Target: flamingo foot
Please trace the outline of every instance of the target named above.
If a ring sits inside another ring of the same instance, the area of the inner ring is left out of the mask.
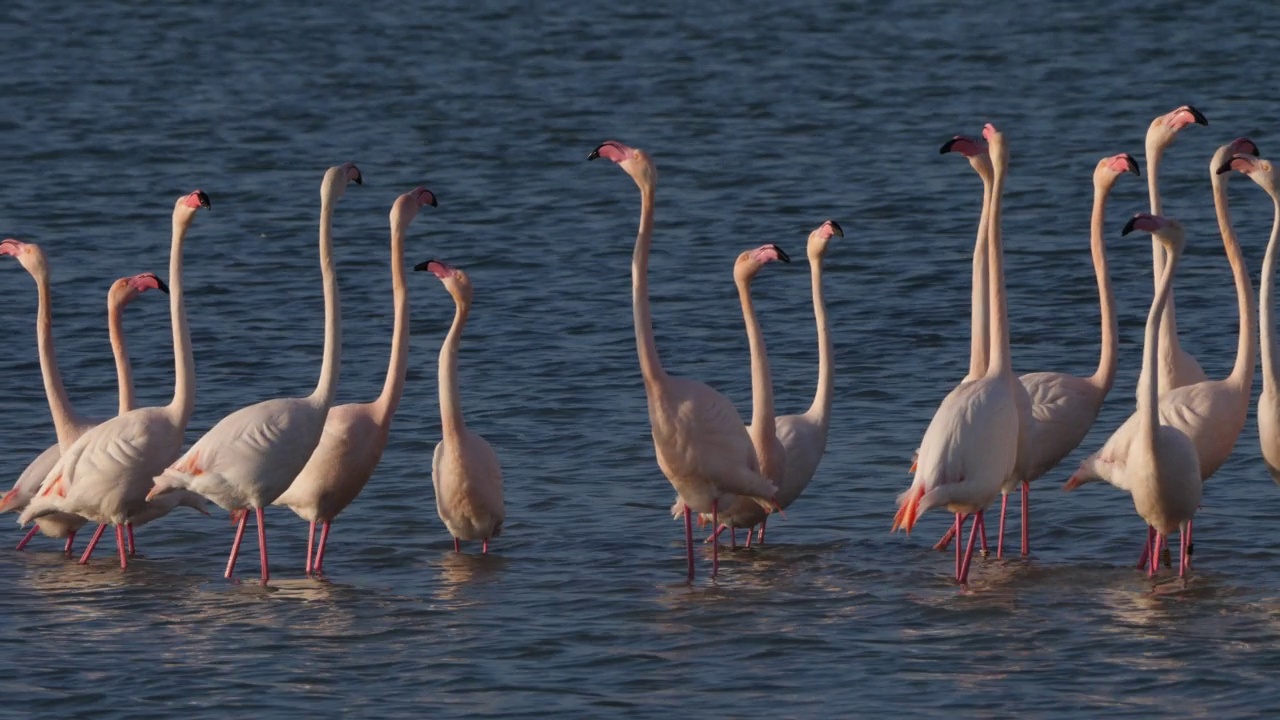
[[[247,522],[248,515],[247,512],[240,512],[236,524],[236,531],[224,576],[227,580],[232,578],[236,562]],[[232,517],[237,517],[234,511]]]
[[[31,528],[17,545],[16,548],[17,551],[22,551],[38,531],[38,526],[34,525]]]
[[[261,576],[261,585],[266,586],[269,580],[269,569],[267,545],[266,543],[264,509],[262,508],[255,508],[260,552]]]
[[[90,540],[84,552],[78,562],[78,564],[83,565],[87,564],[106,527],[106,524],[100,524],[95,531]]]
[[[322,527],[318,548],[314,565],[313,572],[319,574],[323,574],[323,563],[330,529],[331,521],[324,521]]]

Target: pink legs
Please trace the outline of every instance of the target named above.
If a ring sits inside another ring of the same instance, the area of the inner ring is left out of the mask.
[[[1193,524],[1193,519],[1187,521],[1186,531],[1185,529],[1186,537],[1185,547],[1182,549],[1186,557],[1186,568],[1190,566],[1191,555],[1193,554],[1193,545],[1192,538],[1193,532],[1192,528]],[[1180,536],[1182,531],[1180,529]]]
[[[760,526],[759,533],[757,541],[758,544],[763,545],[765,541],[765,532],[767,524],[767,515],[762,521]]]
[[[1148,526],[1147,539],[1143,547],[1142,553],[1136,567],[1138,569],[1146,569],[1151,551],[1151,547],[1154,541],[1155,530],[1152,526]]]
[[[64,548],[64,554],[68,556],[72,555],[72,549],[74,540],[76,533],[75,531],[71,531],[68,535]]]
[[[1179,577],[1185,577],[1186,573],[1189,568],[1190,562],[1191,532],[1191,521],[1188,521],[1186,528],[1179,531],[1180,543],[1180,560]]]
[[[129,521],[127,524],[126,522],[128,546],[128,554],[131,558],[136,555],[136,549],[133,524]]]
[[[453,540],[455,553],[460,553],[460,543],[459,539],[455,537]]]
[[[753,539],[755,534],[753,528],[749,528],[746,537],[745,548],[751,548],[753,543]]]
[[[953,523],[938,543],[934,546],[933,550],[945,551],[956,534],[955,524]]]
[[[309,528],[306,561],[306,573],[309,577],[312,573],[313,546],[314,546],[316,524],[314,520],[309,522]]]
[[[985,536],[985,528],[984,513],[980,511],[973,515],[973,520],[970,527],[970,535],[962,557],[960,540],[962,536],[963,524],[966,516],[959,513],[955,514],[954,533],[956,544],[955,577],[960,584],[967,584],[968,574],[976,541],[980,533]]]
[[[256,508],[256,515],[258,535],[260,550],[261,576],[261,584],[265,586],[268,582],[269,578],[269,569],[265,530],[264,513],[263,508]]]
[[[83,565],[87,564],[106,527],[106,524],[100,524],[95,531],[90,540],[84,552],[77,563]]]
[[[124,527],[118,524],[114,526],[117,543],[121,568],[122,571],[127,569],[128,557],[126,549],[126,544]]]
[[[1003,554],[1003,540],[1005,535],[1006,515],[1008,496],[1007,494],[1002,494],[1001,501],[1001,510],[998,528],[997,559],[1001,559]]]
[[[324,521],[323,523],[314,565],[311,571],[317,574],[322,573],[323,561],[329,533],[330,529],[331,521]]]
[[[1152,537],[1149,556],[1150,561],[1148,567],[1148,577],[1154,577],[1158,571],[1159,563],[1159,552],[1162,540],[1164,539],[1162,534],[1157,532],[1153,528],[1150,534]]]
[[[984,519],[980,516],[976,519],[975,523],[980,533],[981,547],[982,556],[986,557],[989,553]]]
[[[1022,515],[1021,538],[1021,555],[1025,557],[1029,555],[1029,483],[1025,481],[1021,485]]]
[[[22,551],[38,531],[38,526],[33,525],[16,547],[16,551]]]
[[[716,578],[718,571],[718,537],[713,539],[713,563],[711,577]],[[718,499],[712,501],[712,526],[719,528],[718,513]]]
[[[689,583],[694,582],[694,513],[686,504],[685,509],[685,550],[689,551]],[[716,542],[716,538],[712,538],[712,542]]]
[[[240,513],[237,528],[227,566],[223,577],[228,579],[232,578],[241,543],[247,522],[248,515],[247,511]]]
[[[955,577],[959,580],[961,572],[962,554],[960,544],[957,540],[955,552]],[[956,512],[955,521],[952,528],[954,537],[962,537],[961,533],[963,518],[962,514]]]
[[[487,554],[488,550],[489,538],[483,538],[482,547],[482,554]]]

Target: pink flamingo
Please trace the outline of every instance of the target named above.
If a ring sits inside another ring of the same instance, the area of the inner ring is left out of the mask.
[[[460,540],[482,540],[482,553],[487,554],[490,538],[500,536],[505,516],[502,475],[500,461],[491,446],[482,436],[466,427],[461,407],[457,368],[457,359],[461,336],[469,314],[473,292],[471,281],[465,272],[438,260],[429,260],[415,266],[415,271],[429,271],[438,277],[454,300],[456,306],[454,320],[441,348],[438,364],[438,388],[441,416],[442,439],[435,447],[432,465],[432,478],[438,514],[453,537],[455,552],[460,552]]]
[[[0,254],[13,254],[35,278],[39,292],[38,326],[38,344],[48,399],[51,407],[59,407],[60,411],[52,414],[63,424],[64,436],[72,442],[100,421],[83,418],[72,409],[58,370],[53,341],[50,314],[49,272],[43,251],[37,245],[10,240],[0,243]],[[119,412],[126,412],[134,407],[134,390],[130,363],[123,333],[123,310],[127,304],[149,289],[157,289],[167,294],[169,288],[151,272],[115,280],[108,293],[108,328],[118,376]],[[10,491],[0,498],[0,513],[21,512],[39,489],[40,484],[61,456],[60,445],[55,442],[27,466]],[[35,533],[40,532],[49,537],[66,540],[64,552],[70,554],[76,532],[87,522],[86,518],[66,513],[54,513],[37,520],[16,547],[22,551]]]
[[[1189,559],[1189,525],[1201,499],[1202,482],[1199,470],[1201,462],[1192,440],[1177,427],[1163,423],[1159,413],[1158,370],[1161,316],[1168,313],[1167,300],[1171,291],[1175,270],[1184,246],[1184,230],[1179,222],[1146,213],[1138,213],[1126,224],[1122,234],[1126,235],[1135,230],[1152,233],[1168,253],[1149,313],[1146,327],[1142,370],[1139,382],[1138,409],[1117,433],[1131,426],[1137,428],[1123,448],[1125,472],[1122,484],[1111,482],[1130,492],[1137,512],[1149,525],[1148,553],[1153,560],[1149,565],[1149,576],[1154,576],[1158,569],[1157,556],[1169,533],[1179,529],[1181,538],[1180,576],[1185,576]],[[1093,479],[1073,478],[1063,488],[1069,491]]]
[[[100,524],[78,562],[86,564],[107,525],[114,525],[122,570],[127,567],[124,531],[126,523],[147,510],[149,479],[180,452],[185,429],[194,405],[194,368],[184,304],[181,254],[184,240],[199,208],[211,208],[208,196],[198,189],[177,199],[173,212],[170,263],[170,306],[175,357],[175,389],[173,401],[164,407],[137,408],[106,421],[86,432],[68,448],[46,477],[38,493],[20,517],[20,525],[55,512],[71,512]],[[173,508],[179,498],[168,501]]]
[[[921,443],[914,482],[899,498],[893,529],[911,530],[920,515],[933,507],[944,506],[954,513],[957,537],[967,516],[974,515],[967,547],[962,558],[958,541],[956,547],[956,580],[966,584],[976,537],[982,532],[984,511],[1013,472],[1019,443],[1020,415],[1015,391],[1020,385],[1011,370],[1001,231],[1001,202],[1009,154],[1002,134],[989,124],[984,131],[993,163],[993,186],[990,216],[988,275],[991,308],[991,354],[986,376],[950,392],[934,415]]]
[[[1273,480],[1280,484],[1280,370],[1277,366],[1277,359],[1280,355],[1275,335],[1274,304],[1277,240],[1280,236],[1280,193],[1277,189],[1273,164],[1266,160],[1254,160],[1245,155],[1234,155],[1230,161],[1230,168],[1244,173],[1272,198],[1274,211],[1273,226],[1263,263],[1259,304],[1260,314],[1262,362],[1262,391],[1257,406],[1257,419],[1260,445],[1264,462]]]
[[[725,396],[701,382],[671,376],[663,369],[654,340],[648,294],[647,274],[652,232],[657,171],[646,152],[609,140],[593,150],[587,159],[602,157],[618,164],[636,183],[641,193],[641,219],[632,261],[633,313],[639,360],[646,391],[653,437],[659,466],[684,503],[688,580],[694,579],[692,512],[711,512],[714,528],[719,526],[718,511],[721,504],[736,495],[747,497],[772,510],[776,507],[776,486],[761,474],[754,447],[734,405]],[[718,572],[718,540],[712,540],[712,577]]]
[[[321,372],[315,391],[307,397],[273,399],[244,407],[223,418],[167,468],[157,469],[149,499],[180,488],[196,492],[238,517],[237,528],[224,576],[231,579],[250,510],[255,510],[260,556],[261,583],[270,581],[263,508],[281,495],[299,474],[318,445],[336,389],[341,357],[341,320],[337,283],[332,254],[331,226],[334,205],[350,182],[362,183],[360,171],[352,162],[328,168],[321,186],[321,212],[319,250],[324,292],[325,334]]]
[[[386,445],[392,420],[403,392],[409,347],[409,305],[403,258],[406,229],[424,205],[438,206],[432,191],[419,187],[398,197],[390,212],[391,240],[391,266],[394,312],[391,359],[382,392],[374,402],[338,405],[330,408],[319,444],[299,474],[273,504],[287,506],[309,523],[306,575],[321,572],[331,521],[361,493],[378,465]],[[317,522],[322,526],[318,546],[315,541]]]
[[[1210,380],[1174,388],[1160,394],[1159,411],[1161,422],[1176,428],[1188,436],[1196,446],[1201,480],[1208,480],[1230,455],[1247,417],[1258,344],[1254,335],[1255,311],[1252,285],[1242,251],[1231,224],[1227,199],[1226,178],[1235,154],[1256,153],[1257,146],[1247,138],[1239,138],[1229,144],[1219,147],[1210,162],[1215,207],[1225,250],[1232,272],[1238,301],[1239,329],[1236,360],[1231,373],[1223,380]],[[1132,415],[1107,441],[1099,451],[1085,459],[1072,477],[1076,483],[1103,480],[1123,489],[1128,489],[1127,447],[1138,433],[1138,418]],[[1149,559],[1149,547],[1145,546],[1137,567],[1144,567]],[[1188,555],[1193,554],[1193,527],[1188,525]],[[1168,337],[1161,331],[1160,343]]]

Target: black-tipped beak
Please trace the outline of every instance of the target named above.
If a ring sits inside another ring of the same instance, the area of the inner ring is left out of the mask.
[[[1131,233],[1134,229],[1138,216],[1135,215],[1134,217],[1130,218],[1128,222],[1123,227],[1121,235],[1126,236]]]
[[[166,283],[157,276],[155,279],[157,283],[159,290],[167,296],[170,292],[169,288]]]
[[[1195,123],[1205,126],[1209,125],[1207,118],[1198,110],[1189,104],[1185,106],[1187,109],[1193,116]]]
[[[1231,171],[1231,167],[1234,157],[1225,161],[1216,169],[1215,174],[1220,175],[1225,174]]]
[[[952,138],[944,143],[940,148],[939,154],[946,154],[952,151],[954,144],[958,142],[960,138]]]
[[[782,248],[775,244],[772,244],[771,246],[778,256],[779,260],[785,263],[790,263],[791,261],[789,257]]]
[[[353,180],[358,186],[363,184],[362,174],[357,168],[356,175]]]
[[[597,159],[600,157],[599,153],[599,149],[604,146],[602,145],[596,147],[589,155],[587,159],[590,161]]]
[[[196,193],[198,201],[201,207],[207,210],[211,210],[211,202],[207,194],[201,190],[197,190]],[[167,290],[165,290],[166,294]]]
[[[843,238],[844,234],[843,230],[839,223],[833,220],[826,221],[830,224],[835,235]]]
[[[1135,159],[1131,155],[1125,154],[1125,158],[1128,171],[1137,176],[1141,177],[1140,169]]]
[[[428,191],[428,193],[430,200],[429,204],[433,207],[438,207],[437,199],[434,192]]]
[[[433,262],[437,262],[433,259],[419,263],[413,267],[414,271],[427,271],[429,265]]]

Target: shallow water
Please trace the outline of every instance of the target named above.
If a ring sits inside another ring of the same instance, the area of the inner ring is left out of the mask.
[[[477,293],[460,360],[467,421],[497,448],[505,469],[508,521],[490,556],[456,555],[434,509],[428,474],[438,431],[435,357],[454,308],[433,276],[413,275],[412,369],[382,466],[362,496],[334,525],[323,581],[303,579],[305,523],[277,507],[269,511],[273,583],[256,586],[251,542],[235,585],[220,578],[232,532],[223,518],[178,513],[138,532],[141,556],[121,575],[108,552],[80,568],[39,538],[24,553],[0,552],[0,608],[6,621],[0,714],[221,717],[233,709],[276,718],[341,708],[348,716],[652,716],[667,712],[808,717],[903,712],[916,716],[1245,716],[1277,706],[1279,553],[1267,539],[1280,499],[1260,460],[1252,415],[1232,458],[1207,485],[1192,580],[1151,582],[1131,568],[1144,532],[1127,496],[1101,485],[1062,495],[1060,481],[1130,413],[1151,280],[1147,237],[1119,238],[1123,218],[1146,205],[1144,182],[1122,177],[1112,196],[1108,241],[1122,332],[1120,378],[1092,434],[1061,467],[1033,486],[1032,559],[976,560],[967,591],[950,582],[951,557],[928,550],[949,520],[936,512],[909,538],[887,532],[911,453],[939,401],[967,369],[968,271],[981,187],[968,167],[936,147],[991,120],[1005,130],[1012,153],[1005,230],[1015,368],[1091,373],[1098,360],[1097,298],[1088,251],[1089,175],[1100,156],[1127,151],[1139,157],[1150,118],[1191,101],[1211,123],[1184,131],[1161,167],[1166,211],[1192,229],[1176,292],[1183,343],[1214,377],[1228,372],[1236,351],[1236,305],[1204,175],[1214,148],[1242,134],[1273,150],[1267,83],[1277,9],[1241,4],[1172,3],[1157,13],[1140,2],[988,3],[980,8],[918,2],[651,4],[608,12],[511,2],[378,10],[339,3],[115,3],[110,9],[19,0],[0,10],[7,172],[0,173],[0,229],[43,244],[54,270],[57,354],[78,411],[103,417],[116,403],[101,302],[111,279],[148,270],[166,274],[170,206],[179,194],[201,186],[214,200],[188,238],[186,285],[199,379],[191,441],[231,410],[268,396],[307,394],[318,376],[323,311],[315,257],[316,189],[325,167],[352,159],[366,179],[342,198],[334,222],[345,325],[340,402],[368,401],[382,387],[390,330],[386,216],[394,197],[422,183],[440,197],[410,228],[409,263],[436,256],[469,270]],[[609,137],[649,150],[662,173],[650,280],[658,344],[671,371],[710,382],[749,412],[748,352],[729,270],[738,251],[777,241],[796,261],[769,267],[755,283],[781,413],[808,406],[817,371],[804,236],[828,216],[847,230],[826,258],[826,289],[836,347],[836,397],[828,453],[809,492],[770,527],[767,546],[723,553],[720,576],[684,583],[683,532],[666,514],[673,493],[654,462],[631,328],[628,269],[639,204],[634,184],[615,167],[584,158]],[[0,312],[0,471],[12,478],[53,438],[32,341],[34,285],[15,263],[0,259],[6,302]],[[130,306],[126,320],[142,404],[168,402],[173,372],[166,302],[150,293]],[[1256,279],[1272,217],[1263,192],[1239,177],[1232,182],[1235,224]]]

